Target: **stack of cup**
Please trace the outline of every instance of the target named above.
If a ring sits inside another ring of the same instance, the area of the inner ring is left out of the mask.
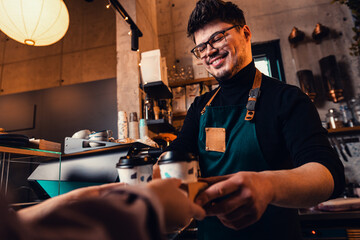
[[[139,133],[140,139],[144,139],[147,135],[148,137],[148,127],[145,119],[140,119],[139,126]]]
[[[89,135],[89,140],[98,141],[102,141],[106,142],[110,140],[108,139],[111,138],[113,133],[111,130],[101,130],[103,131],[93,132],[90,134]],[[102,146],[106,144],[104,144],[90,141],[89,144],[92,147]]]
[[[124,139],[128,138],[128,126],[127,115],[125,111],[119,111],[118,114],[118,139]]]
[[[121,157],[119,161],[116,166],[118,171],[120,182],[124,182],[130,185],[142,185],[147,183],[152,180],[153,169],[153,165],[157,160],[148,155],[143,155],[139,157],[131,157],[129,156]]]

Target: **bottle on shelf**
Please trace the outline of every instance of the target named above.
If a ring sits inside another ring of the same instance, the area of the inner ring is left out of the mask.
[[[167,99],[166,102],[167,113],[166,114],[166,119],[170,125],[171,124],[173,123],[173,113],[172,108],[171,99]]]
[[[353,120],[353,116],[351,111],[348,106],[346,102],[345,103],[341,103],[339,107],[340,114],[342,118],[343,125],[346,127],[353,127],[354,125]]]
[[[154,119],[156,120],[160,119],[160,112],[161,114],[160,110],[160,106],[159,108],[158,104],[156,100],[154,102],[153,109],[154,115]]]
[[[333,129],[342,128],[343,126],[340,113],[335,109],[334,108],[330,108],[328,111],[328,113],[326,115],[326,120],[328,124],[328,128],[331,129]]]
[[[144,112],[145,120],[150,120],[154,119],[154,116],[152,100],[146,93],[144,105]]]
[[[360,101],[359,97],[357,98],[352,98],[350,101],[350,107],[353,117],[354,125],[360,125]]]

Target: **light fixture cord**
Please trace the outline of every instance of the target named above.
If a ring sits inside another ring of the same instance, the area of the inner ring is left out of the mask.
[[[60,67],[59,80],[59,86],[63,86],[62,85],[64,81],[62,78],[63,64],[63,50],[64,42],[65,41],[61,40],[61,44],[60,57],[60,65],[59,69]]]
[[[8,44],[6,44],[8,40],[8,39],[6,36],[3,49],[2,53],[1,64],[2,62],[1,66],[2,64],[0,75],[0,93],[4,91],[4,90],[2,86],[3,80],[4,64],[4,60],[6,45]]]

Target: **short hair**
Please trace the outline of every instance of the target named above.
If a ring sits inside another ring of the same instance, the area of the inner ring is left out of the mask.
[[[199,0],[196,5],[189,18],[187,30],[187,35],[194,40],[194,33],[198,30],[202,28],[207,24],[214,20],[218,19],[224,22],[229,23],[243,27],[246,23],[243,11],[236,5],[231,2],[225,2],[221,0]]]

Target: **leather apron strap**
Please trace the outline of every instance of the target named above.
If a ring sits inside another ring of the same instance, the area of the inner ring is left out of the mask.
[[[250,121],[252,120],[255,114],[255,108],[256,102],[260,95],[260,88],[262,79],[262,75],[260,71],[257,68],[252,88],[249,92],[249,96],[248,101],[246,106],[247,112],[245,118],[245,120]]]
[[[221,88],[220,86],[218,89],[207,103],[204,107],[201,112],[201,116],[202,115],[205,113],[206,109],[206,107],[210,106],[211,103]]]
[[[249,96],[248,101],[246,106],[247,112],[245,118],[246,121],[251,121],[253,118],[255,114],[255,108],[256,102],[260,95],[260,90],[262,79],[262,73],[257,69],[256,68],[256,73],[254,79],[252,88],[249,92]],[[221,88],[220,86],[218,89],[204,107],[201,112],[201,116],[202,115],[206,112],[206,107],[210,106],[211,103]]]

